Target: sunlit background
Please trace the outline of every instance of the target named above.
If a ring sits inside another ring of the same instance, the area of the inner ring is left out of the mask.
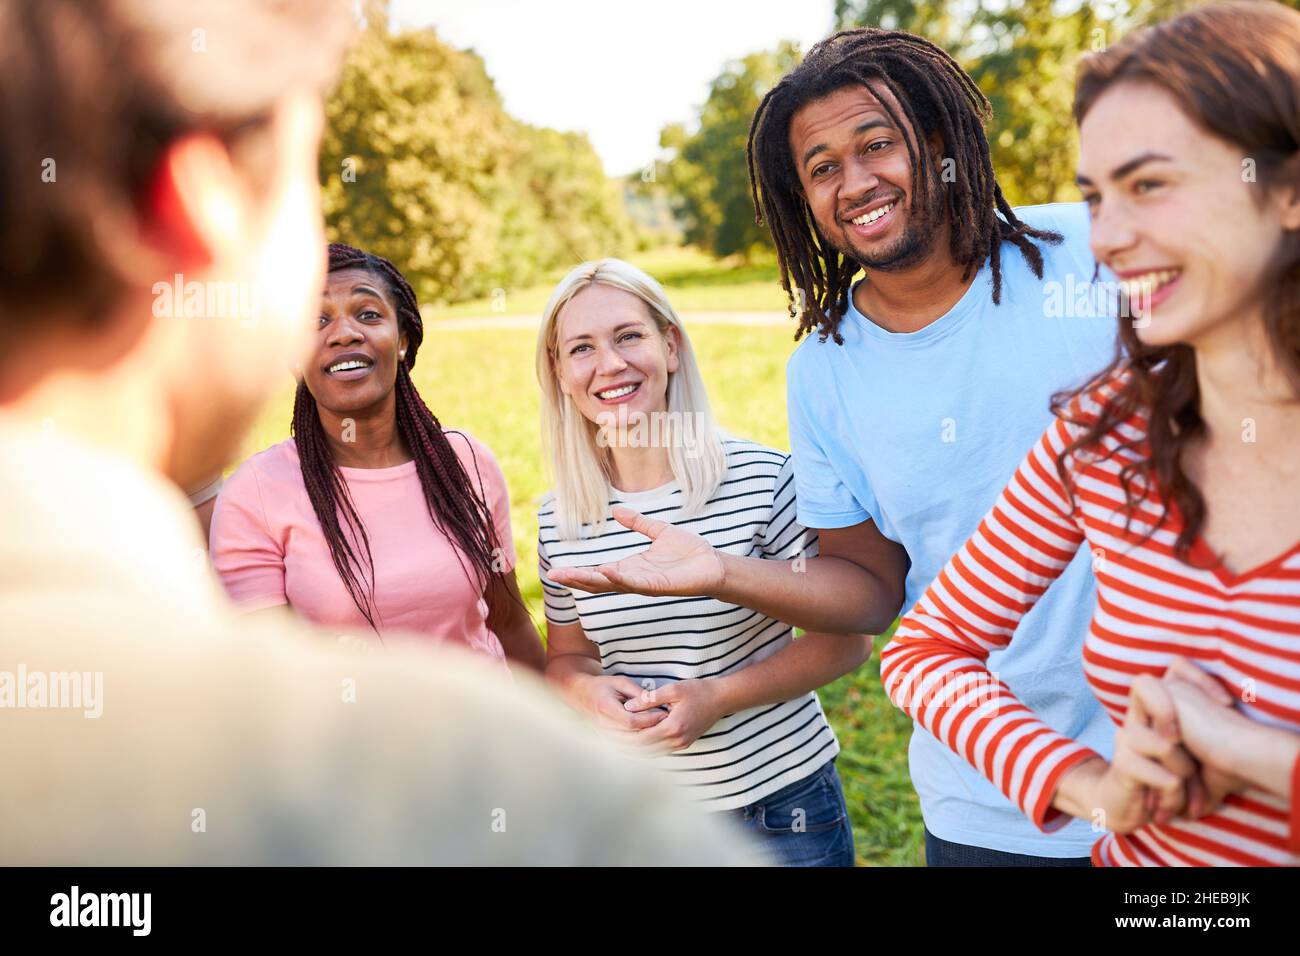
[[[565,0],[490,0],[394,0],[362,3],[368,24],[330,101],[320,168],[329,236],[393,259],[420,294],[427,331],[414,376],[423,397],[446,426],[467,429],[494,450],[509,481],[520,585],[540,626],[541,598],[536,567],[536,502],[547,488],[539,447],[537,386],[532,367],[536,323],[553,281],[582,259],[623,256],[662,280],[686,323],[721,423],[733,433],[787,449],[783,364],[794,345],[773,255],[750,205],[744,150],[750,120],[762,94],[818,39],[837,29],[860,25],[897,27],[927,36],[956,55],[993,103],[990,144],[1002,187],[1013,204],[1074,200],[1075,135],[1069,117],[1074,65],[1080,55],[1193,4],[1171,0],[1101,3],[978,3],[916,0],[666,0],[652,4]],[[906,771],[909,722],[884,699],[875,659],[820,693],[843,748],[839,762],[861,864],[920,864],[923,841],[919,808]],[[288,382],[245,445],[249,454],[289,436],[292,388]]]

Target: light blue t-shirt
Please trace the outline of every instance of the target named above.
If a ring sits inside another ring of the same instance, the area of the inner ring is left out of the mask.
[[[1083,203],[1020,208],[1016,213],[1031,226],[1055,230],[1065,237],[1060,245],[1038,244],[1044,255],[1043,279],[1036,278],[1017,247],[1003,243],[1001,304],[992,304],[992,274],[987,261],[954,308],[918,332],[893,334],[867,319],[850,304],[840,326],[843,345],[811,335],[793,352],[787,367],[789,419],[800,523],[817,530],[847,527],[872,519],[884,536],[903,545],[910,559],[904,608],[910,608],[950,558],[973,533],[1027,453],[1053,420],[1048,404],[1054,392],[1084,383],[1113,357],[1117,322],[1083,294],[1095,272],[1088,244],[1089,216]],[[1084,549],[1022,621],[1009,648],[991,655],[988,664],[1024,703],[1057,730],[1109,756],[1115,728],[1097,702],[1082,673],[1082,644],[1095,602],[1089,553]],[[1044,834],[976,770],[920,726],[915,724],[908,759],[927,828],[940,839],[1002,851],[1051,857],[1085,857],[1098,836],[1087,821],[1077,820],[1053,834]]]

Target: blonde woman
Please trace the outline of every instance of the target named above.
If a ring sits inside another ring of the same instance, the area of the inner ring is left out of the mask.
[[[794,640],[791,623],[816,631],[847,630],[849,619],[820,605],[836,603],[840,568],[816,555],[816,537],[797,523],[789,455],[718,431],[687,335],[657,281],[624,261],[606,259],[577,266],[559,285],[548,303],[537,345],[537,370],[542,392],[543,443],[554,485],[539,507],[539,556],[549,633],[546,677],[575,708],[617,735],[642,746],[709,810],[731,813],[766,844],[774,857],[787,865],[853,865],[852,836],[834,760],[840,748],[814,691],[860,665],[872,651],[869,635],[813,632]],[[729,577],[766,578],[769,605],[750,608],[729,600]],[[661,573],[664,561],[674,566],[671,583]]]

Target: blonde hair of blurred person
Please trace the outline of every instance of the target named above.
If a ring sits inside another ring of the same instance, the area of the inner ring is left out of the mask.
[[[7,0],[0,16],[0,322],[10,334],[0,362],[0,526],[0,677],[45,675],[52,695],[5,706],[0,758],[6,776],[6,811],[0,823],[0,858],[8,864],[745,862],[753,858],[703,818],[682,812],[664,785],[593,746],[533,684],[501,682],[456,653],[403,648],[368,657],[292,621],[240,621],[207,568],[200,536],[184,494],[229,463],[262,401],[305,351],[326,274],[317,169],[323,89],[333,79],[355,21],[352,3],[315,0],[101,0]],[[245,294],[256,310],[189,307],[189,288]],[[510,814],[508,834],[493,830],[497,809]]]
[[[663,436],[673,476],[681,486],[687,514],[697,510],[714,494],[726,470],[722,442],[688,335],[660,284],[645,272],[619,259],[607,258],[575,266],[558,284],[547,303],[537,341],[536,370],[542,393],[541,408],[542,443],[556,497],[558,526],[563,537],[578,537],[584,524],[598,534],[609,506],[613,460],[607,443],[600,442],[601,427],[585,418],[565,391],[554,365],[561,312],[576,294],[595,285],[621,290],[640,298],[665,344],[672,342],[678,366],[668,376],[666,429],[692,429],[689,434]]]

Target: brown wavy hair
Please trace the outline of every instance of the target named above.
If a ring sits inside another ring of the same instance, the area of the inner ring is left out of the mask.
[[[1103,92],[1120,82],[1153,83],[1172,95],[1188,117],[1212,135],[1235,146],[1256,162],[1257,181],[1267,190],[1294,181],[1300,138],[1300,13],[1269,0],[1246,0],[1199,8],[1131,35],[1108,50],[1087,55],[1080,63],[1073,112],[1079,124]],[[1116,358],[1086,386],[1053,397],[1053,412],[1083,429],[1056,458],[1066,488],[1073,490],[1065,460],[1085,450],[1101,452],[1103,437],[1117,435],[1116,427],[1136,414],[1148,418],[1145,438],[1122,441],[1111,451],[1138,450],[1119,472],[1129,523],[1149,487],[1159,491],[1164,509],[1147,537],[1168,520],[1173,503],[1185,521],[1175,541],[1175,554],[1185,562],[1206,520],[1205,498],[1184,470],[1182,458],[1189,445],[1204,436],[1194,350],[1186,344],[1151,346],[1140,341],[1132,322],[1121,320]],[[1264,306],[1266,332],[1271,349],[1295,390],[1300,395],[1300,234],[1290,232],[1279,244],[1268,272],[1270,292]],[[1095,417],[1083,414],[1075,400],[1105,384],[1109,392]]]

